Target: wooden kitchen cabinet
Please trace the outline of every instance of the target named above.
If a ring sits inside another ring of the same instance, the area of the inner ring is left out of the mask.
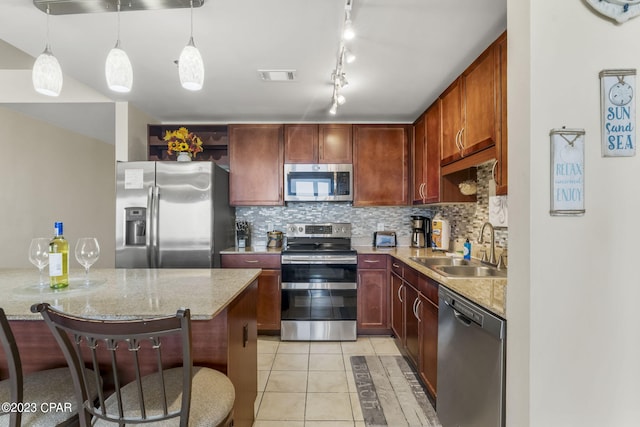
[[[221,254],[221,268],[261,268],[262,271],[258,279],[257,302],[257,328],[260,333],[280,331],[281,302],[281,266],[279,254]]]
[[[367,254],[358,255],[358,293],[357,297],[358,305],[357,315],[358,329],[358,333],[389,333],[389,323],[388,319],[389,305],[388,301],[389,291],[389,278],[387,268],[387,255]]]
[[[426,123],[426,113],[423,113],[413,125],[413,181],[412,204],[426,204],[426,199],[425,188],[426,184],[427,164],[428,159],[427,156]],[[439,169],[439,156],[438,158],[438,171]]]
[[[390,275],[390,298],[391,302],[390,306],[391,312],[391,327],[400,348],[403,348],[405,344],[404,313],[405,286],[401,277],[393,272]]]
[[[409,198],[409,126],[403,125],[353,125],[354,151],[354,206],[388,206],[407,205]]]
[[[435,281],[425,276],[421,276],[420,283],[420,301],[418,311],[420,320],[419,337],[420,344],[418,369],[420,377],[426,385],[430,394],[435,398],[437,393],[437,361],[438,327],[438,290],[439,284]]]
[[[351,125],[347,124],[285,124],[284,129],[284,147],[285,163],[299,163],[308,164],[321,163],[325,164],[338,163],[352,163],[352,136]]]
[[[414,124],[413,159],[414,184],[413,199],[413,204],[476,202],[476,196],[464,196],[459,190],[459,184],[466,179],[476,180],[475,170],[465,170],[442,176],[440,163],[441,159],[440,153],[441,149],[441,115],[442,101],[437,99]]]
[[[430,394],[435,398],[437,389],[437,351],[438,329],[438,283],[415,269],[390,256],[391,270],[391,291],[390,295],[391,319],[392,330],[395,334],[397,345],[418,371]]]
[[[496,146],[496,164],[494,170],[494,177],[496,184],[496,195],[506,195],[508,192],[508,144],[507,99],[507,35],[505,31],[496,42],[496,54],[499,66],[500,92],[500,122],[499,137]]]
[[[284,205],[283,190],[283,125],[252,124],[250,125],[229,125],[229,153],[230,171],[229,182],[230,202],[232,206],[277,205]]]
[[[496,58],[497,53],[496,45],[492,43],[449,87],[441,96],[442,104],[442,142],[441,165],[445,166],[464,158],[473,156],[490,147],[495,145],[498,135],[500,115],[499,100],[499,69]],[[465,162],[465,166],[470,166],[481,163],[494,157],[495,153],[483,153],[477,161],[469,160]]]

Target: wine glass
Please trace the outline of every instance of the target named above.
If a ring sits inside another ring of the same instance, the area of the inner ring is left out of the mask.
[[[47,285],[44,279],[43,272],[44,268],[48,265],[49,261],[49,248],[50,238],[33,238],[30,244],[28,253],[30,262],[39,269],[39,283],[41,287]]]
[[[89,268],[99,259],[100,249],[97,239],[92,237],[83,237],[78,240],[75,249],[75,256],[77,260],[85,269],[85,285],[89,285]]]

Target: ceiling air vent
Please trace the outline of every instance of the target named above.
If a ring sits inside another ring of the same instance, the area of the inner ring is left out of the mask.
[[[294,81],[296,77],[296,70],[258,70],[258,74],[261,79],[266,82],[281,82]]]

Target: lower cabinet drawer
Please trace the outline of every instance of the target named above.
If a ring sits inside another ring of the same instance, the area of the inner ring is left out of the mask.
[[[221,259],[221,264],[222,268],[255,268],[276,269],[280,269],[281,265],[281,258],[279,254],[222,254]]]
[[[371,254],[363,254],[358,256],[358,262],[357,269],[386,269],[387,265],[387,255]]]

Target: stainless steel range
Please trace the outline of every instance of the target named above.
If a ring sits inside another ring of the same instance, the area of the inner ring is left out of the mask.
[[[317,341],[345,341],[356,340],[357,336],[356,316],[357,312],[357,255],[355,250],[351,248],[351,223],[323,223],[321,224],[290,224],[286,226],[287,244],[282,253],[282,290],[281,339],[292,341],[304,340]]]

